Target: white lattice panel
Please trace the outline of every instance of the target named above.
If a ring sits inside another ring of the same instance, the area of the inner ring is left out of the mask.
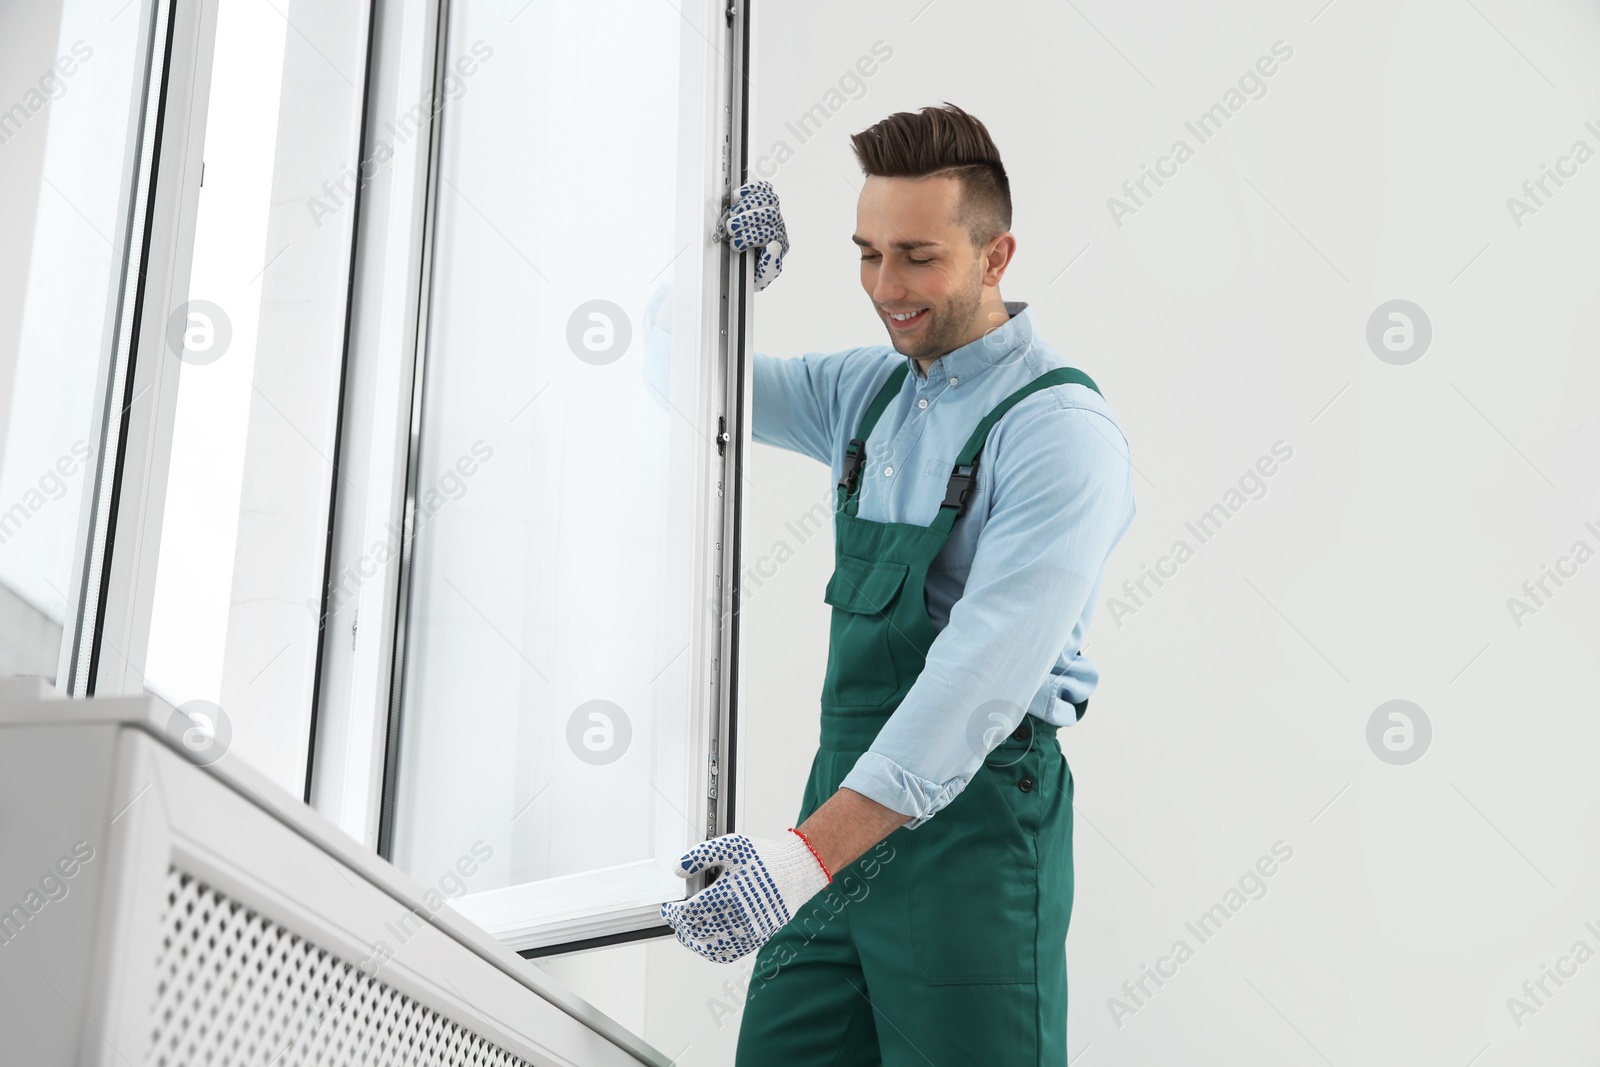
[[[367,1065],[389,1067],[528,1067],[527,1063],[390,988],[377,979],[173,867],[169,869],[161,926],[161,949],[147,1063],[159,1067],[274,1065],[278,1067]]]

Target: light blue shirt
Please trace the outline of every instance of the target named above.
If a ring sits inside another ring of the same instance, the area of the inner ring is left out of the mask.
[[[909,817],[914,830],[954,798],[983,764],[983,756],[968,740],[974,715],[998,712],[1010,721],[991,720],[995,746],[1029,714],[1062,727],[1077,722],[1075,707],[1098,685],[1099,669],[1080,653],[1110,553],[1136,514],[1128,443],[1102,396],[1084,385],[1064,384],[1040,390],[1017,403],[991,431],[981,454],[974,494],[928,573],[925,598],[936,636],[918,679],[841,784]],[[829,465],[833,485],[840,479],[844,449],[882,383],[903,360],[911,369],[866,444],[857,515],[873,521],[930,525],[940,507],[955,458],[981,419],[1010,394],[1048,370],[1071,365],[1059,352],[1036,336],[1026,302],[1007,302],[1008,323],[934,361],[924,379],[915,362],[886,344],[786,359],[758,353],[754,365],[754,440],[805,454]]]

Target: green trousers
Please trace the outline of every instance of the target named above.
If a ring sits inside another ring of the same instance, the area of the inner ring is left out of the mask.
[[[1072,777],[1052,727],[1031,716],[990,755],[961,794],[914,831],[901,827],[845,868],[755,955],[735,1057],[738,1067],[1015,1067],[1066,1064],[1067,983],[1065,945],[1073,896]],[[832,795],[885,720],[875,717],[830,715],[824,710],[822,733],[796,826]]]

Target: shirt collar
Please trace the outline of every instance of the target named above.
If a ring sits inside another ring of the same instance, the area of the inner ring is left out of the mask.
[[[1017,351],[1026,349],[1033,341],[1033,326],[1028,303],[1021,301],[1004,301],[1004,307],[1010,318],[1006,323],[981,337],[941,356],[929,366],[928,381],[956,378],[957,383],[974,379],[979,373],[996,364],[1014,361]],[[914,377],[918,374],[917,362],[908,355],[906,359]]]

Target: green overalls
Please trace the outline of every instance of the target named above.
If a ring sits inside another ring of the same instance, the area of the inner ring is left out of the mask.
[[[845,868],[754,956],[735,1060],[739,1067],[1013,1067],[1066,1064],[1066,941],[1073,891],[1071,842],[1073,780],[1051,724],[1026,716],[952,801],[916,830],[897,829]],[[836,507],[836,565],[824,598],[833,607],[828,661],[821,699],[821,735],[796,826],[831,796],[916,681],[936,633],[927,613],[924,582],[975,484],[978,458],[991,429],[1014,404],[1038,389],[1072,381],[1099,390],[1085,374],[1069,367],[1052,370],[1008,396],[980,422],[961,451],[938,514],[929,526],[864,520],[857,515],[858,482],[868,437],[910,370],[907,362],[888,376],[847,447]]]

